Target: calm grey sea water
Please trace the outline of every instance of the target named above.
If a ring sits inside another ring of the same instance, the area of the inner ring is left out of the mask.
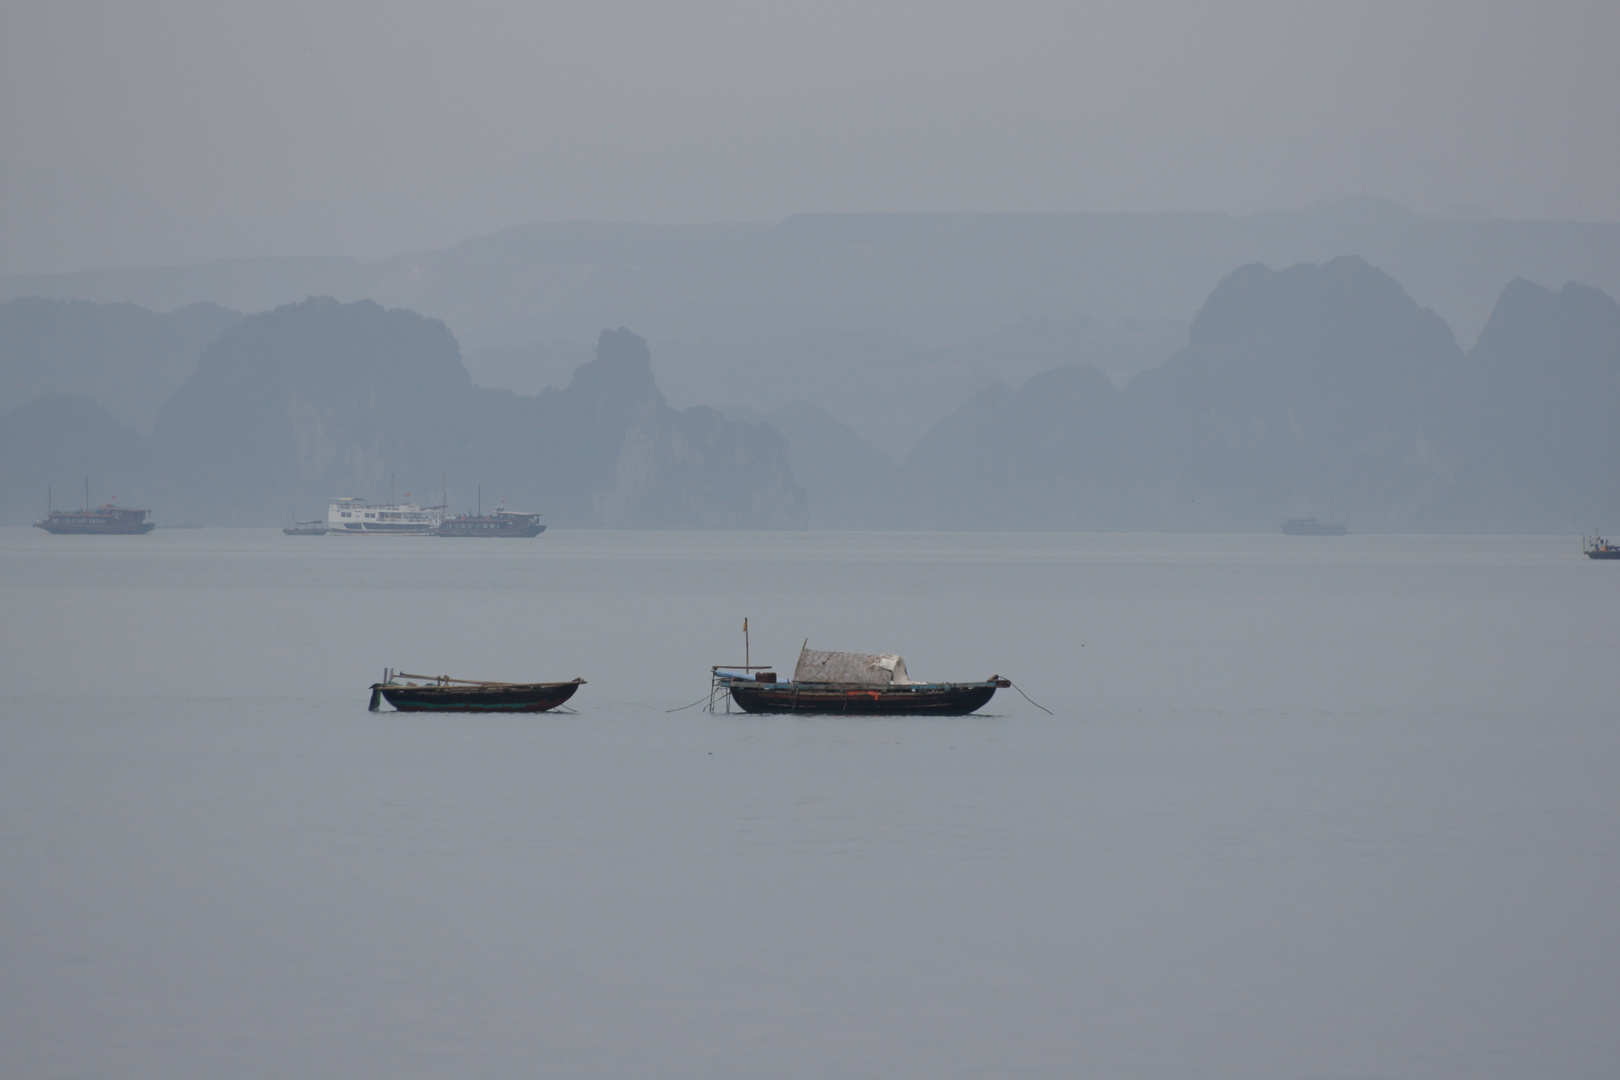
[[[71,538],[3,528],[0,550],[0,1072],[9,1078],[556,1077],[1611,1077],[1620,1054],[1620,661],[1620,566],[1587,562],[1572,538],[549,533],[534,541],[289,538],[270,530],[167,531],[140,538]],[[917,678],[1012,677],[1054,717],[1003,691],[985,716],[938,720],[759,718],[668,711],[704,695],[708,664],[740,662],[746,614],[756,658],[790,670],[799,645],[900,652]],[[587,678],[573,717],[425,717],[366,713],[367,687],[386,665],[482,678]]]

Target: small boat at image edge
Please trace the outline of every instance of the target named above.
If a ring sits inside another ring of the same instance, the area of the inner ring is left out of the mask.
[[[1620,559],[1620,548],[1600,535],[1594,535],[1590,537],[1583,537],[1583,553],[1590,559],[1603,560]]]
[[[565,682],[533,683],[510,683],[457,679],[446,676],[424,676],[388,670],[383,682],[372,684],[369,711],[379,711],[381,699],[385,699],[399,712],[429,711],[446,712],[514,712],[537,713],[554,709],[568,701],[585,681],[581,677]],[[403,679],[422,682],[399,682]]]
[[[744,712],[865,715],[968,715],[988,703],[997,690],[1011,687],[1011,681],[994,675],[983,681],[926,683],[910,681],[903,658],[892,654],[873,655],[802,649],[792,682],[778,682],[774,672],[749,665],[737,670],[718,665],[712,669],[711,708],[724,697],[728,708],[733,700]]]

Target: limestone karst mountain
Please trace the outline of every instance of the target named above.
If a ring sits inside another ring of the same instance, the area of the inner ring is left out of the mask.
[[[1567,531],[1620,528],[1620,486],[1611,465],[1620,449],[1620,305],[1598,290],[1571,282],[1554,291],[1520,280],[1507,285],[1475,347],[1465,355],[1446,323],[1387,274],[1357,256],[1275,270],[1251,263],[1222,278],[1191,323],[1186,347],[1120,389],[1099,369],[1079,361],[980,391],[934,424],[900,463],[831,410],[797,399],[766,413],[741,406],[671,408],[656,381],[648,342],[626,329],[605,331],[565,385],[531,395],[476,387],[446,324],[410,311],[316,298],[229,323],[163,408],[149,439],[86,395],[44,393],[0,415],[0,516],[14,524],[38,517],[48,484],[74,490],[84,477],[158,511],[158,520],[267,525],[320,514],[333,495],[435,499],[444,481],[457,508],[469,507],[479,482],[488,504],[540,510],[550,525],[685,528],[871,528],[1272,531],[1287,516],[1347,517],[1355,531]],[[860,401],[872,417],[911,398],[852,362],[822,378],[831,397]],[[41,330],[24,340],[66,342],[107,315],[94,305],[54,303],[33,309]],[[1062,343],[1032,324],[1033,357],[1061,355]]]
[[[625,329],[602,333],[595,360],[579,368],[570,386],[533,397],[475,388],[462,364],[457,344],[441,321],[364,301],[354,304],[314,298],[242,321],[205,353],[197,373],[165,407],[151,442],[148,460],[165,504],[181,515],[222,524],[262,524],[319,513],[333,495],[382,498],[411,491],[417,501],[436,501],[444,477],[451,477],[458,507],[470,507],[475,483],[483,483],[487,501],[540,510],[553,525],[792,528],[802,524],[801,494],[792,482],[781,437],[769,429],[736,424],[707,409],[672,410],[657,391],[645,342]]]
[[[1418,214],[1373,196],[1315,207],[1242,216],[1195,213],[801,214],[770,224],[659,225],[565,222],[518,225],[446,247],[367,261],[303,258],[226,260],[198,266],[134,268],[0,278],[0,300],[25,295],[133,302],[162,311],[203,299],[251,313],[319,294],[374,301],[443,319],[460,342],[476,384],[528,392],[563,383],[604,326],[630,325],[647,338],[660,361],[660,386],[674,403],[746,403],[765,413],[795,398],[826,410],[893,457],[903,456],[930,425],[984,387],[1000,380],[1014,386],[1042,371],[1077,362],[1099,367],[1118,383],[1159,363],[1186,343],[1185,326],[1218,282],[1236,266],[1259,262],[1276,268],[1358,254],[1399,281],[1417,302],[1444,317],[1465,346],[1478,335],[1504,282],[1520,277],[1552,285],[1575,279],[1620,296],[1620,224],[1452,219]],[[854,376],[887,404],[881,411],[851,399],[843,383]],[[835,380],[811,374],[837,368]]]
[[[149,508],[152,492],[146,482],[143,438],[90,398],[52,393],[0,415],[0,524],[25,524],[41,519],[52,503],[57,510],[78,507],[84,502],[86,481],[92,506],[116,497],[125,506]]]
[[[1444,320],[1418,305],[1395,280],[1358,258],[1345,257],[1320,265],[1300,265],[1276,272],[1258,264],[1236,270],[1220,283],[1193,322],[1188,347],[1161,366],[1134,378],[1123,396],[1135,512],[1165,528],[1266,529],[1290,514],[1350,516],[1364,530],[1440,528],[1434,518],[1459,449],[1442,441],[1449,402],[1443,397],[1444,380],[1458,370],[1464,358]]]
[[[1485,529],[1532,527],[1580,532],[1599,526],[1611,530],[1620,510],[1620,358],[1620,304],[1598,290],[1571,282],[1554,291],[1517,279],[1504,288],[1490,320],[1469,356],[1457,424],[1463,462],[1458,503],[1466,509],[1470,526]]]
[[[1271,530],[1287,515],[1347,517],[1359,531],[1577,531],[1620,519],[1620,488],[1611,465],[1620,449],[1620,306],[1599,291],[1571,283],[1555,293],[1520,281],[1505,289],[1476,347],[1466,356],[1441,318],[1416,303],[1394,279],[1355,257],[1275,271],[1256,264],[1234,271],[1217,286],[1192,324],[1188,347],[1113,395],[1096,372],[1074,367],[983,393],[935,427],[903,464],[902,485],[930,526],[946,515],[961,528]]]
[[[196,369],[200,353],[242,315],[210,303],[196,303],[162,315],[128,302],[114,303],[23,297],[0,305],[0,414],[50,394],[68,394],[93,399],[121,423],[149,435],[161,407]]]

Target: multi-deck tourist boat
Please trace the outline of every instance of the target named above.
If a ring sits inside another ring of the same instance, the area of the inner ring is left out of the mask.
[[[84,482],[84,509],[73,511],[55,511],[52,505],[51,486],[47,484],[47,516],[32,525],[53,534],[81,535],[96,534],[138,535],[152,532],[156,524],[145,520],[150,510],[115,507],[115,498],[92,509],[90,505],[90,484],[87,476]]]
[[[145,520],[150,511],[142,509],[120,508],[109,502],[92,509],[73,511],[49,511],[43,520],[33,525],[53,534],[143,534],[151,532],[156,524]]]
[[[463,514],[445,518],[435,534],[443,537],[524,538],[537,536],[546,529],[539,521],[540,515],[505,511],[504,500],[489,516],[482,513],[482,484],[477,487],[477,511],[473,514]],[[447,491],[442,502],[448,505]]]
[[[435,535],[444,519],[444,506],[421,507],[415,504],[370,504],[359,498],[338,498],[331,502],[327,521],[328,531],[333,535]]]

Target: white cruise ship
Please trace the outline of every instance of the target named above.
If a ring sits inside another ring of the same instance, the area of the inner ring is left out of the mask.
[[[330,502],[328,522],[329,535],[434,535],[444,518],[444,506],[423,507],[413,504],[369,504],[358,498],[339,498]]]

